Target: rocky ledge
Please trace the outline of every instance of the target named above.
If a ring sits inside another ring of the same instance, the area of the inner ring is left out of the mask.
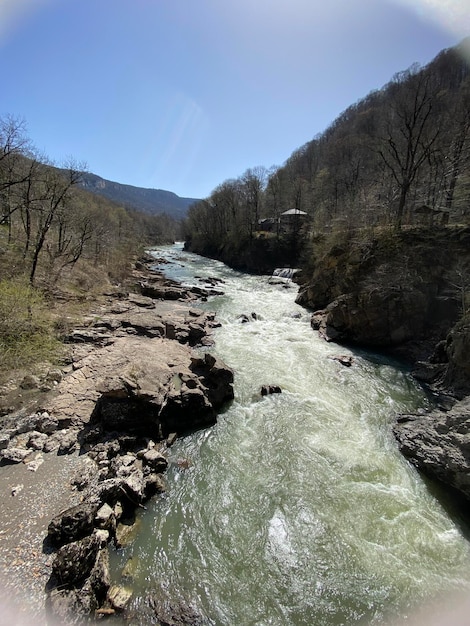
[[[112,585],[109,574],[107,545],[111,542],[119,546],[132,523],[136,509],[143,506],[147,499],[165,490],[163,475],[168,463],[165,453],[176,437],[190,430],[214,424],[219,409],[233,398],[233,372],[203,347],[211,344],[210,331],[217,325],[214,314],[203,313],[189,304],[196,298],[215,295],[213,290],[188,290],[168,281],[147,267],[152,260],[141,261],[134,275],[135,292],[110,295],[86,320],[69,334],[70,356],[67,367],[23,380],[22,387],[44,389],[34,412],[28,412],[26,407],[3,416],[0,434],[0,456],[2,466],[23,462],[32,470],[38,469],[47,453],[62,455],[77,454],[77,460],[86,456],[88,460],[74,476],[73,487],[80,495],[79,502],[54,516],[48,526],[42,552],[49,554],[50,574],[46,585],[48,610],[56,619],[70,623],[87,614],[108,615],[124,609],[131,593]],[[23,486],[18,485],[11,492],[11,497]]]
[[[436,402],[436,409],[425,414],[398,416],[394,429],[401,451],[417,467],[427,475],[460,491],[466,498],[470,498],[469,450],[470,425],[467,400],[470,394],[470,316],[468,312],[468,279],[470,263],[470,228],[455,227],[405,229],[395,233],[383,231],[370,236],[358,231],[348,239],[347,234],[316,257],[313,271],[301,285],[297,301],[313,310],[311,325],[326,340],[386,350],[411,362],[415,378],[430,390]]]
[[[422,414],[400,415],[394,427],[394,434],[398,442],[401,451],[418,469],[431,478],[451,487],[470,501],[470,398],[465,399],[456,403],[449,411],[435,410]]]
[[[418,469],[428,476],[450,487],[470,501],[470,397],[469,393],[470,373],[469,347],[470,343],[470,321],[466,315],[449,333],[446,340],[440,343],[429,361],[417,363],[413,376],[430,387],[435,397],[437,406],[432,410],[415,414],[399,415],[393,429],[401,451]]]

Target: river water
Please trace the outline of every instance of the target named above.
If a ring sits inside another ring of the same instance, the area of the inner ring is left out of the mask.
[[[114,556],[115,567],[133,569],[136,611],[147,594],[191,606],[211,624],[223,626],[273,625],[320,626],[386,623],[391,616],[404,616],[412,607],[441,592],[470,588],[470,549],[459,525],[449,515],[420,476],[399,453],[390,429],[396,413],[426,407],[427,397],[409,375],[395,363],[373,354],[355,351],[322,341],[310,327],[308,312],[295,304],[296,286],[269,285],[268,277],[246,276],[215,262],[184,252],[177,245],[157,251],[169,261],[161,267],[169,277],[191,284],[201,284],[195,276],[222,278],[224,295],[211,298],[202,307],[216,312],[222,327],[216,331],[213,351],[235,370],[235,400],[212,428],[182,438],[171,448],[167,495],[152,502],[141,517],[137,540]],[[280,384],[283,393],[260,397],[261,384]],[[344,354],[353,356],[353,365],[347,368],[331,357]],[[238,316],[255,312],[257,319],[242,324]],[[178,466],[177,459],[185,459],[186,470]]]

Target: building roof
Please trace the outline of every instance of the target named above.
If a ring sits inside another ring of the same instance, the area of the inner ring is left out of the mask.
[[[298,209],[291,209],[282,213],[281,215],[285,216],[296,215],[307,215],[307,213]]]

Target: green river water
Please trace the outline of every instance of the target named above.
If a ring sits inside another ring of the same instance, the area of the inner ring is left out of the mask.
[[[140,519],[137,540],[112,557],[116,572],[127,563],[133,571],[135,623],[139,623],[139,608],[148,594],[192,606],[210,625],[270,625],[321,626],[387,623],[392,616],[405,616],[411,608],[443,592],[470,588],[470,550],[462,530],[435,497],[433,490],[399,453],[390,429],[397,413],[426,407],[428,401],[422,390],[402,368],[382,357],[323,342],[309,326],[310,313],[295,304],[296,286],[269,285],[268,277],[247,276],[230,270],[222,264],[189,254],[176,245],[157,251],[171,262],[162,267],[169,277],[199,285],[195,276],[223,278],[225,295],[211,298],[202,307],[215,312],[222,326],[216,330],[214,352],[235,370],[235,400],[212,428],[181,438],[170,450],[167,495],[152,501]],[[260,397],[261,384],[280,384],[282,394]],[[342,354],[353,355],[353,367],[345,367],[331,357]],[[242,325],[237,317],[255,312],[258,319]],[[183,471],[175,461],[187,459],[190,467]]]

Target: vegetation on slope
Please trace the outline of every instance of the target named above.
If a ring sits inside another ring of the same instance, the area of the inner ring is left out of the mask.
[[[166,215],[152,215],[128,210],[108,200],[80,188],[84,167],[71,161],[63,169],[56,168],[35,152],[27,136],[24,123],[10,116],[0,120],[0,370],[7,371],[13,367],[26,366],[50,356],[57,348],[56,335],[71,308],[70,301],[85,301],[91,294],[120,283],[126,278],[133,258],[146,246],[175,240],[178,225]],[[54,324],[50,314],[52,308],[57,311]]]
[[[280,263],[286,257],[280,252],[290,246],[290,263],[310,264],[309,256],[315,234],[329,235],[333,240],[339,232],[407,227],[468,223],[470,216],[470,71],[469,63],[470,38],[457,47],[443,51],[426,67],[415,66],[398,74],[386,85],[350,107],[321,134],[300,148],[280,168],[256,168],[248,170],[238,179],[225,181],[207,198],[190,209],[186,225],[187,239],[190,249],[227,260],[226,250],[236,250],[242,258],[248,242],[256,248],[256,239],[269,238],[273,248],[279,250]],[[296,224],[285,223],[284,212],[293,209],[303,213]]]
[[[149,189],[126,185],[104,179],[94,174],[88,173],[84,173],[80,185],[84,188],[96,194],[101,195],[125,207],[152,214],[160,213],[164,213],[175,219],[181,219],[185,217],[188,209],[198,199],[181,197],[172,192],[158,189]]]

